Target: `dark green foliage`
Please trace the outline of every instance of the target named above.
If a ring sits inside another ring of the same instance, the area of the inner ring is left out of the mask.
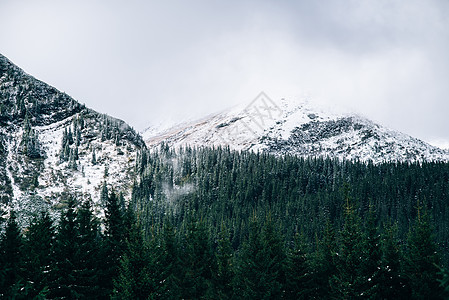
[[[358,216],[355,211],[354,206],[347,196],[344,211],[345,222],[339,236],[339,246],[336,259],[337,273],[333,280],[333,290],[335,294],[339,294],[342,299],[351,299],[363,296],[364,291],[363,286],[365,283],[366,277],[365,279],[362,273],[362,269],[364,260],[363,255],[363,235],[360,218]]]
[[[100,268],[99,264],[100,258],[99,256],[101,244],[101,240],[98,220],[94,217],[91,204],[89,201],[85,201],[78,210],[76,215],[77,231],[76,239],[77,241],[77,247],[75,256],[76,276],[76,289],[77,293],[80,297],[93,299],[102,294],[99,284],[98,272]]]
[[[361,278],[361,289],[364,298],[372,299],[374,296],[379,294],[380,285],[379,287],[382,254],[381,251],[380,238],[380,234],[378,231],[378,227],[376,223],[376,215],[373,207],[370,204],[368,215],[365,224],[364,237],[363,235],[361,258],[360,274]]]
[[[181,156],[164,145],[160,151],[143,152],[138,155],[136,169],[141,175],[134,183],[132,201],[127,204],[123,195],[109,193],[104,182],[100,204],[105,210],[104,224],[100,224],[93,214],[88,201],[77,207],[74,200],[68,201],[68,208],[62,212],[54,239],[51,219],[44,215],[34,220],[26,232],[25,247],[19,246],[23,259],[19,259],[15,284],[10,284],[9,295],[24,297],[118,299],[356,299],[441,299],[448,280],[441,272],[444,262],[439,256],[445,252],[447,239],[447,194],[449,171],[447,164],[427,163],[420,165],[385,164],[377,166],[320,159],[303,159],[285,156],[278,158],[263,154],[231,152],[227,149],[181,149]],[[2,251],[6,251],[7,236],[22,237],[17,227],[8,224],[10,234],[2,235]],[[2,288],[6,280],[5,273],[11,271],[1,257]],[[423,199],[424,208],[416,207],[416,199]],[[114,137],[114,125],[104,133]],[[74,150],[77,138],[74,131]]]
[[[100,285],[103,290],[112,292],[113,286],[113,281],[119,272],[121,258],[124,252],[126,245],[126,229],[124,226],[124,222],[123,211],[121,211],[117,195],[113,190],[107,199],[105,214],[105,228],[104,239],[101,251],[102,269],[99,277],[100,279]]]
[[[211,298],[212,292],[212,275],[215,270],[213,270],[213,254],[210,242],[209,233],[205,223],[201,221],[196,221],[190,218],[186,225],[185,234],[183,241],[183,251],[182,262],[184,278],[181,283],[183,298],[190,299],[207,299]]]
[[[286,274],[285,297],[288,299],[306,299],[311,298],[313,294],[311,291],[311,267],[309,266],[307,246],[304,235],[297,234],[295,237],[293,248],[288,250],[286,264]]]
[[[99,285],[99,261],[100,245],[98,224],[92,213],[90,202],[84,202],[77,211],[75,200],[70,199],[68,203],[68,208],[61,216],[55,241],[53,251],[53,264],[50,271],[51,281],[50,283],[49,298],[81,298],[94,299],[103,293]]]
[[[441,269],[440,276],[441,276],[440,283],[441,288],[444,290],[444,294],[446,297],[446,299],[449,295],[449,272],[445,269]]]
[[[440,258],[437,246],[434,240],[433,232],[428,214],[418,206],[418,214],[413,228],[410,233],[407,248],[405,264],[405,273],[407,278],[407,282],[412,290],[412,295],[418,299],[442,299],[443,291],[437,280],[441,280],[438,266],[440,263]]]
[[[310,296],[310,298],[321,299],[329,299],[333,295],[332,291],[334,286],[333,281],[337,274],[337,254],[338,248],[334,229],[332,224],[328,221],[324,230],[322,239],[317,242],[316,251],[311,255],[311,259],[308,261],[310,273],[309,290],[306,295]]]
[[[380,299],[406,299],[410,297],[410,292],[407,287],[401,268],[403,261],[403,255],[397,239],[397,225],[389,226],[384,230],[381,247],[382,251],[381,268],[379,271],[378,290],[377,291]]]
[[[77,293],[76,268],[78,241],[77,237],[78,225],[76,221],[75,200],[71,197],[68,203],[68,207],[66,211],[62,213],[60,221],[57,230],[57,234],[54,247],[54,255],[53,253],[54,263],[51,272],[50,294],[49,295],[50,298],[78,298],[79,294]]]
[[[13,299],[18,296],[19,291],[26,285],[23,275],[24,261],[24,242],[18,225],[16,221],[15,212],[11,211],[6,225],[5,232],[2,238],[0,246],[0,292],[1,298],[9,299]]]
[[[77,167],[77,162],[79,158],[79,147],[81,139],[81,130],[80,125],[78,121],[77,122],[78,118],[74,118],[72,123],[74,130],[74,135],[72,132],[72,125],[64,129],[63,135],[61,143],[61,148],[59,157],[61,162],[59,163],[68,162],[67,167],[76,171]]]
[[[52,250],[54,245],[55,235],[55,229],[52,221],[48,213],[42,212],[39,216],[35,217],[30,225],[26,234],[25,247],[27,253],[26,260],[26,281],[34,283],[30,287],[28,295],[32,298],[36,297],[40,294],[46,294],[50,283],[50,275],[53,258],[52,259],[53,254]]]
[[[161,235],[160,248],[155,247],[153,251],[157,251],[160,249],[156,254],[159,261],[159,268],[155,269],[156,278],[160,284],[156,291],[157,298],[165,297],[168,299],[178,299],[181,297],[182,287],[183,272],[181,256],[182,255],[180,246],[175,230],[168,220],[164,223]]]
[[[152,271],[150,261],[150,250],[144,241],[141,229],[132,216],[131,210],[127,213],[130,214],[128,218],[131,223],[126,241],[126,247],[120,262],[119,274],[116,280],[114,280],[114,298],[123,299],[148,299],[154,292],[154,284],[151,284],[153,274],[150,272]]]
[[[232,299],[233,285],[233,279],[235,275],[233,249],[232,249],[228,230],[222,224],[218,237],[216,253],[215,254],[217,267],[216,271],[213,275],[214,288],[215,292],[215,296],[219,299]]]
[[[449,253],[449,193],[449,164],[433,162],[418,164],[389,163],[378,165],[318,158],[276,157],[263,153],[233,152],[226,148],[211,149],[205,148],[197,149],[185,148],[176,152],[165,146],[161,146],[161,151],[142,152],[138,155],[136,169],[141,176],[134,186],[132,199],[133,205],[141,214],[142,227],[146,230],[156,223],[162,224],[166,214],[173,214],[175,219],[173,226],[179,227],[183,220],[186,211],[193,209],[198,216],[203,213],[214,228],[211,233],[215,236],[219,229],[217,225],[222,223],[229,228],[233,247],[237,248],[248,233],[247,223],[241,221],[248,220],[254,210],[267,214],[269,209],[280,223],[286,240],[292,240],[299,225],[308,240],[314,242],[316,233],[319,239],[329,218],[337,229],[345,222],[341,208],[344,204],[343,186],[347,183],[350,187],[349,197],[358,201],[353,205],[357,215],[363,220],[367,219],[370,203],[373,208],[376,226],[390,221],[398,223],[398,238],[405,240],[412,222],[416,215],[416,197],[421,196],[435,225],[436,240],[441,246],[445,253]]]
[[[269,216],[263,226],[259,226],[257,219],[254,217],[250,224],[250,230],[248,240],[243,244],[241,254],[239,260],[236,279],[237,293],[246,299],[276,299],[280,298],[283,292],[282,286],[283,286],[285,275],[283,270],[286,259],[282,240],[279,234],[279,228],[277,228]]]
[[[103,207],[107,207],[106,206],[109,200],[109,194],[106,182],[104,180],[102,187],[102,189],[100,195],[100,203]]]

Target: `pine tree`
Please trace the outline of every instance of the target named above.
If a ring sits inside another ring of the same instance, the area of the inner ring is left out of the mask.
[[[92,151],[91,163],[94,165],[96,165],[97,162],[96,157],[95,148],[93,148]]]
[[[281,297],[283,282],[283,266],[285,262],[285,255],[283,250],[282,241],[270,217],[261,229],[255,216],[250,222],[250,230],[248,240],[243,244],[236,277],[237,293],[247,299],[276,299]]]
[[[76,146],[78,147],[80,146],[81,138],[81,129],[80,127],[76,127]]]
[[[104,206],[105,208],[109,200],[109,195],[107,185],[105,181],[104,180],[102,187],[102,189],[100,195],[100,205]]]
[[[364,280],[361,274],[363,246],[364,240],[363,241],[362,229],[359,218],[356,213],[353,205],[347,194],[346,197],[346,203],[344,209],[344,215],[345,221],[342,229],[340,233],[339,249],[337,259],[337,273],[333,281],[333,290],[336,295],[340,295],[340,297],[347,299],[355,298],[363,296],[363,286]]]
[[[27,136],[26,147],[26,155],[30,158],[40,158],[41,156],[41,147],[39,139],[38,134],[35,130],[31,129],[28,138]]]
[[[80,131],[84,129],[85,123],[85,121],[83,111],[81,112],[80,113],[78,120]]]
[[[53,248],[55,237],[55,229],[52,220],[47,212],[42,212],[39,216],[35,217],[28,228],[25,242],[27,255],[26,268],[26,280],[33,283],[30,287],[28,297],[33,298],[47,295],[50,282],[50,274],[52,262]]]
[[[76,258],[77,250],[79,246],[77,236],[78,229],[77,227],[75,207],[75,200],[71,197],[68,202],[68,208],[61,214],[61,218],[57,228],[58,228],[54,247],[54,263],[52,268],[49,298],[79,298],[80,296],[77,292],[77,277]]]
[[[76,215],[77,231],[77,247],[74,260],[74,264],[76,271],[76,293],[83,298],[96,298],[101,292],[98,281],[98,271],[99,252],[101,245],[99,226],[98,220],[93,216],[91,201],[85,201],[78,210]]]
[[[269,290],[266,296],[277,298],[281,297],[284,284],[285,284],[285,279],[284,268],[286,260],[285,248],[282,236],[280,234],[281,231],[278,225],[277,227],[269,214],[263,227],[262,228],[262,239],[265,259],[267,263],[266,276],[267,283],[269,284]]]
[[[412,291],[412,296],[417,299],[443,299],[443,291],[438,281],[440,278],[438,266],[440,262],[440,258],[437,250],[437,246],[434,240],[433,231],[432,227],[430,223],[430,218],[425,210],[423,214],[421,207],[418,204],[418,214],[413,228],[409,235],[408,244],[405,261],[405,272]]]
[[[181,251],[179,243],[177,239],[175,230],[169,220],[165,220],[163,226],[162,236],[161,240],[160,253],[156,253],[158,259],[160,263],[160,268],[155,270],[155,277],[161,285],[155,296],[157,298],[163,297],[167,299],[181,299],[181,286],[183,275],[181,256]],[[153,248],[153,251],[157,251],[158,248]]]
[[[440,286],[444,291],[444,295],[446,298],[446,300],[448,296],[449,298],[449,272],[446,270],[448,269],[441,269],[441,274],[440,272],[441,278],[439,281],[440,282]]]
[[[317,242],[317,248],[313,256],[310,261],[310,268],[311,272],[310,277],[311,278],[309,287],[310,291],[310,297],[317,299],[326,299],[331,298],[332,292],[335,288],[333,284],[334,279],[337,274],[337,265],[338,251],[334,229],[329,219],[325,227],[322,240]]]
[[[70,151],[71,149],[68,142],[64,145],[63,152],[62,156],[63,160],[63,161],[67,161],[70,157],[70,153],[72,151]]]
[[[141,229],[136,220],[131,216],[127,217],[132,220],[131,222],[131,227],[129,228],[128,237],[126,241],[126,248],[120,262],[119,274],[117,279],[114,282],[114,297],[122,299],[148,299],[150,295],[154,292],[154,284],[151,280],[150,267],[150,261],[149,250],[143,238]],[[126,215],[133,215],[130,208]]]
[[[113,290],[113,281],[116,277],[119,271],[121,257],[123,253],[126,243],[125,235],[126,233],[124,226],[123,214],[120,209],[116,193],[113,190],[107,199],[105,214],[105,227],[104,242],[102,248],[101,259],[102,259],[99,277],[102,290],[109,295]]]
[[[27,110],[23,123],[23,137],[27,137],[29,134],[32,128],[31,123],[29,119],[29,115]]]
[[[307,253],[307,246],[304,233],[300,235],[298,233],[295,237],[294,245],[293,249],[290,249],[287,256],[286,267],[286,293],[285,297],[288,299],[307,299],[311,297],[310,286],[310,274],[308,258]]]
[[[381,299],[404,299],[411,298],[406,288],[406,284],[403,277],[401,264],[402,260],[402,253],[397,241],[397,225],[393,225],[385,228],[381,242],[382,250],[381,266],[379,271],[378,290],[377,296]]]
[[[233,279],[235,275],[234,267],[233,260],[234,262],[233,251],[229,237],[229,233],[224,224],[222,224],[218,239],[218,244],[215,256],[216,256],[217,268],[216,272],[214,274],[214,287],[217,299],[232,299],[233,293]]]
[[[69,146],[67,140],[67,128],[65,128],[63,132],[63,134],[61,142],[61,147],[59,157],[59,162],[62,163],[68,159]]]
[[[70,126],[69,126],[66,138],[67,138],[67,142],[70,146],[71,145],[74,143],[72,131]]]
[[[359,277],[360,289],[360,294],[365,298],[374,298],[379,292],[379,273],[381,269],[381,257],[382,255],[380,245],[380,236],[378,232],[378,228],[376,222],[376,215],[373,206],[370,204],[367,220],[365,226],[365,232],[363,236],[362,246],[360,255],[362,260],[360,266],[360,273]]]
[[[192,217],[189,217],[186,230],[187,230],[184,242],[184,247],[183,266],[185,274],[182,284],[183,297],[190,299],[207,299],[211,297],[212,289],[212,279],[213,257],[210,241],[209,233],[203,221],[194,221]]]
[[[24,242],[18,225],[16,219],[15,212],[11,211],[0,246],[1,255],[0,260],[0,295],[6,299],[14,299],[22,294],[24,297],[22,290],[25,286],[23,275],[24,261]]]

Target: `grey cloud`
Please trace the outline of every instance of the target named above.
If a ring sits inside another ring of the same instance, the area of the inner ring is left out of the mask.
[[[0,51],[33,75],[65,91],[93,108],[124,119],[141,130],[159,118],[178,118],[198,116],[244,101],[249,101],[263,89],[274,98],[295,96],[305,91],[334,104],[350,107],[380,122],[426,140],[443,139],[449,140],[449,119],[444,116],[448,110],[449,46],[449,2],[435,0],[385,1],[328,0],[324,1],[158,1],[87,1],[65,2],[53,0],[35,1],[18,1],[9,0],[0,2]]]

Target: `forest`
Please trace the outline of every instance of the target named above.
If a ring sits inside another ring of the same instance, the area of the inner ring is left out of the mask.
[[[448,259],[449,165],[437,162],[372,164],[319,158],[277,157],[261,153],[238,152],[223,148],[183,148],[177,151],[163,144],[159,150],[143,151],[138,155],[136,167],[139,177],[134,182],[131,200],[126,201],[120,191],[110,191],[104,183],[100,202],[105,212],[104,218],[95,217],[91,201],[79,202],[74,197],[69,199],[55,221],[47,210],[37,214],[26,228],[19,228],[13,210],[6,217],[0,244],[0,295],[7,299],[356,299],[445,299],[449,291]]]

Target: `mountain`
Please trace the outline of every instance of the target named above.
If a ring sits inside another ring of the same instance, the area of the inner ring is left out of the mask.
[[[278,101],[271,100],[265,93],[261,93],[258,97],[250,103],[191,122],[185,122],[166,129],[150,128],[143,133],[144,139],[149,147],[154,147],[164,142],[170,146],[227,146],[235,150],[244,150],[263,151],[277,155],[289,154],[301,156],[317,156],[366,161],[377,163],[388,161],[410,162],[417,161],[449,161],[449,152],[430,145],[420,140],[399,132],[384,127],[356,114],[329,112],[303,99],[298,101],[282,99]]]
[[[0,201],[3,207],[12,207],[23,213],[38,210],[44,206],[53,210],[63,207],[68,197],[75,195],[79,200],[91,198],[97,205],[98,213],[101,213],[100,192],[105,181],[108,187],[128,194],[135,175],[134,162],[137,152],[146,146],[141,137],[125,122],[87,108],[67,95],[27,74],[4,56],[0,54]]]

